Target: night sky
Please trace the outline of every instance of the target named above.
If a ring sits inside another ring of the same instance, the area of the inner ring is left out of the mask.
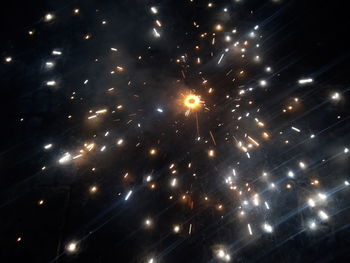
[[[2,116],[0,153],[0,262],[132,262],[155,263],[212,262],[348,262],[350,258],[350,162],[350,112],[349,101],[350,51],[348,37],[349,16],[345,1],[287,0],[227,0],[223,1],[179,0],[150,1],[146,0],[24,1],[13,0],[1,7],[0,79]]]

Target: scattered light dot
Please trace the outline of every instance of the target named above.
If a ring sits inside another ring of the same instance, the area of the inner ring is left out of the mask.
[[[79,245],[75,242],[73,241],[69,243],[66,247],[66,249],[68,253],[75,253],[77,250],[77,245]]]
[[[91,194],[93,194],[97,192],[98,190],[97,186],[91,186],[89,190]]]
[[[179,225],[175,225],[173,228],[173,232],[175,233],[179,233],[180,229],[180,226]]]
[[[50,13],[47,13],[44,18],[46,22],[48,22],[54,19],[54,15]]]
[[[267,81],[265,80],[261,80],[260,79],[259,84],[261,87],[265,87],[267,85]]]
[[[12,57],[8,57],[10,56],[6,57],[5,58],[5,62],[10,63],[12,61]]]

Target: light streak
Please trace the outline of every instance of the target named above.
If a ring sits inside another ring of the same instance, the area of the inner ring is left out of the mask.
[[[247,225],[249,234],[252,235],[253,235],[252,228],[251,230],[251,225],[248,223]]]
[[[302,79],[298,80],[298,83],[302,85],[310,83],[314,82],[313,81],[313,79],[311,78],[305,78],[307,79]]]
[[[133,192],[134,191],[130,190],[125,197],[125,201],[127,201],[130,197]]]

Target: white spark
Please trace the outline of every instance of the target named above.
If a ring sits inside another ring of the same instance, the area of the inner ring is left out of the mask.
[[[310,83],[314,82],[313,81],[313,79],[311,78],[305,78],[307,79],[302,79],[298,80],[298,83],[302,85]]]
[[[56,85],[56,81],[52,80],[51,81],[47,81],[46,84],[48,86],[55,86]]]
[[[248,230],[250,235],[253,235],[251,227],[249,223],[247,224]]]
[[[306,167],[305,163],[303,162],[299,162],[299,165],[301,169],[305,169]]]
[[[309,222],[309,228],[313,230],[316,229],[317,226],[315,221],[313,220]]]
[[[322,193],[318,193],[318,196],[320,200],[326,200],[327,199],[327,195],[326,195]]]
[[[315,207],[315,205],[316,205],[314,200],[311,198],[309,198],[308,203],[309,206],[311,207]]]
[[[264,203],[267,209],[269,210],[270,208],[267,202],[265,201]]]
[[[297,132],[300,133],[301,131],[301,130],[297,128],[292,126],[291,129],[292,129]]]
[[[260,80],[259,83],[261,87],[265,87],[267,85],[267,81],[265,80]]]
[[[9,57],[9,56],[5,58],[5,62],[9,63],[10,62],[12,61],[12,57]]]
[[[321,209],[318,213],[318,214],[322,221],[323,220],[327,220],[329,217],[326,212],[325,212],[322,210]]]
[[[273,227],[267,223],[264,223],[263,227],[264,231],[268,233],[272,233],[273,231]]]
[[[224,56],[224,52],[220,57],[220,58],[218,62],[218,64],[220,64]]]
[[[125,201],[127,201],[133,192],[131,189],[127,194],[125,198]]]
[[[174,187],[175,187],[177,183],[177,179],[175,178],[174,178],[171,183],[171,186]]]
[[[54,15],[50,13],[47,13],[44,18],[46,22],[48,22],[54,19]]]
[[[72,253],[76,252],[77,248],[77,243],[73,241],[69,243],[66,247],[67,252]]]
[[[289,171],[288,173],[288,177],[293,178],[294,178],[294,174],[293,171]]]
[[[340,94],[338,92],[334,92],[331,97],[333,101],[334,100],[340,100]]]
[[[46,68],[48,68],[49,69],[54,67],[54,62],[48,61],[45,63]]]
[[[154,36],[157,38],[161,37],[160,36],[160,35],[156,29],[154,28],[153,27]]]
[[[155,14],[159,13],[158,12],[158,9],[155,7],[153,6],[150,8],[152,13]]]
[[[52,54],[57,56],[62,55],[62,52],[58,50],[54,50],[53,49]]]
[[[62,164],[69,162],[72,158],[70,154],[71,153],[66,153],[59,159],[59,163]]]
[[[44,150],[45,148],[46,150],[52,148],[53,145],[52,144],[48,144],[44,146]]]

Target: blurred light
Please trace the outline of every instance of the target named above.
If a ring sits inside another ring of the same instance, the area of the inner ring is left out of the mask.
[[[313,81],[313,79],[311,78],[307,78],[305,79],[301,79],[297,82],[302,85],[310,83],[314,82]]]
[[[69,243],[66,247],[67,252],[71,253],[75,253],[77,250],[77,243],[73,241]]]
[[[264,223],[263,228],[266,233],[272,233],[273,231],[273,227],[267,223]]]

